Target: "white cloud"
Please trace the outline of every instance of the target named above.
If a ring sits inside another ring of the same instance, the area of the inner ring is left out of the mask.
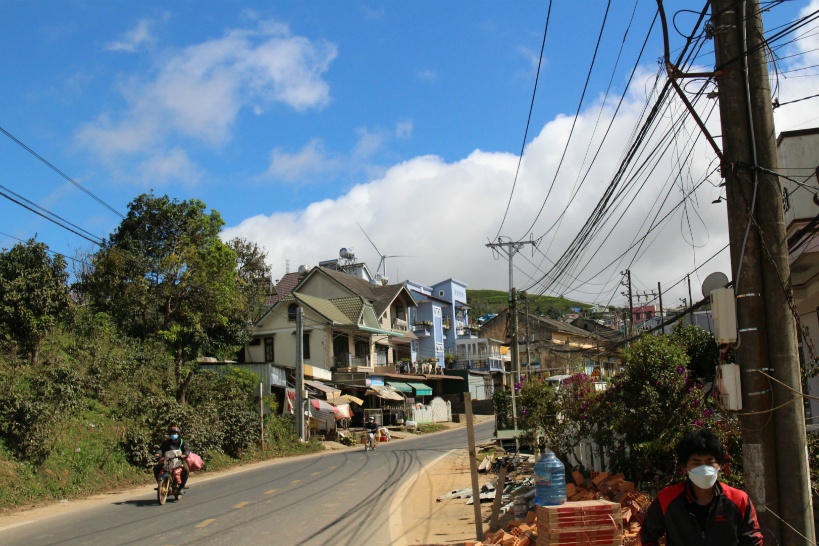
[[[151,181],[151,183],[165,184],[171,182],[181,182],[187,185],[194,185],[200,182],[204,174],[190,159],[182,148],[175,148],[167,151],[158,152],[141,163],[139,171],[142,179]]]
[[[396,138],[402,139],[406,139],[411,137],[413,132],[413,122],[410,120],[402,120],[397,123],[395,127],[395,134]]]
[[[135,52],[138,48],[144,44],[153,42],[155,39],[151,32],[152,21],[144,19],[139,21],[136,27],[129,31],[123,34],[121,40],[112,42],[107,45],[105,49],[111,51],[116,51]]]
[[[279,23],[262,21],[255,30],[230,30],[223,37],[190,46],[175,52],[165,52],[164,61],[152,78],[131,77],[121,88],[127,104],[127,110],[119,116],[105,113],[78,130],[77,139],[80,144],[110,161],[120,160],[123,154],[154,154],[171,138],[183,137],[212,146],[219,146],[231,138],[231,130],[241,109],[246,108],[258,115],[273,103],[280,103],[298,111],[324,108],[330,101],[329,85],[321,78],[337,55],[336,45],[323,41],[311,41],[303,37],[292,35],[287,27]]]
[[[508,284],[508,265],[504,258],[492,263],[486,243],[494,237],[504,213],[518,161],[516,155],[476,150],[463,160],[448,163],[435,156],[418,157],[391,167],[381,176],[359,185],[337,198],[314,203],[302,210],[254,217],[224,231],[226,238],[245,237],[265,246],[277,277],[284,273],[285,260],[289,260],[292,268],[336,257],[339,247],[350,247],[374,269],[379,257],[356,225],[360,224],[383,253],[414,256],[387,260],[388,276],[394,281],[409,279],[430,283],[454,276],[475,288],[505,288]],[[589,140],[601,138],[593,133],[598,110],[593,108],[581,116],[569,152],[533,235],[539,236],[567,210],[552,243],[552,232],[541,241],[540,250],[549,249],[548,260],[526,248],[515,256],[515,285],[523,289],[537,276],[536,266],[546,270],[550,260],[556,260],[595,207],[614,171],[643,103],[633,99],[623,106],[604,150],[575,200],[569,205],[569,197],[579,175]],[[684,241],[691,240],[686,219],[678,212],[663,229],[650,236],[657,239],[632,267],[636,278],[642,280],[648,289],[685,273],[726,243],[724,206],[710,205],[720,191],[707,184],[698,191],[700,222],[690,213],[697,258]],[[602,289],[605,298],[618,291],[616,271],[626,268],[628,261],[604,267],[631,244],[644,220],[654,218],[660,188],[666,184],[675,160],[671,149],[647,190],[630,195],[623,201],[632,207],[615,209],[602,233],[617,233],[604,244],[602,237],[595,240],[585,268],[572,273],[585,279],[602,268],[607,272],[572,294],[583,301],[600,300],[595,294]],[[543,203],[566,140],[571,119],[562,115],[546,125],[527,147],[509,213],[500,235],[528,239],[528,229]],[[689,174],[694,179],[709,166],[707,153],[698,153]],[[672,185],[668,204],[680,201],[680,190]],[[556,285],[553,292],[571,294],[569,289]],[[608,109],[601,124],[606,123],[612,112]]]
[[[309,180],[316,175],[336,171],[340,163],[339,159],[327,156],[322,140],[314,139],[307,144],[300,150],[294,153],[288,152],[281,148],[275,148],[271,154],[271,162],[265,176],[278,180],[293,181],[302,181]]]

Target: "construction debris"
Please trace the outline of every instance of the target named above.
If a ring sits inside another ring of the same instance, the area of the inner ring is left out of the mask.
[[[483,542],[467,541],[464,546],[477,546],[495,544],[510,546],[567,546],[593,544],[597,546],[633,546],[639,543],[640,524],[653,498],[635,489],[634,483],[627,480],[623,474],[610,475],[604,472],[591,472],[587,477],[578,471],[572,472],[572,480],[566,487],[567,503],[557,506],[537,506],[525,513],[524,521],[522,508],[532,506],[534,495],[534,482],[529,471],[521,468],[519,472],[508,474],[502,492],[504,505],[501,512],[505,513],[513,510],[518,503],[518,511],[505,528],[485,535]],[[481,502],[491,502],[499,488],[495,479],[481,488]],[[472,504],[472,488],[464,488],[439,497],[439,501],[448,498],[468,498],[467,504]]]

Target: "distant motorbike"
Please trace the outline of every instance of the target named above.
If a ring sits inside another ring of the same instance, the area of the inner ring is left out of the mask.
[[[376,445],[377,438],[375,432],[367,432],[366,436],[365,445],[365,451],[374,450]]]
[[[157,488],[157,500],[160,505],[164,505],[169,495],[173,495],[177,501],[181,500],[182,494],[180,490],[182,482],[183,462],[181,457],[182,453],[180,450],[170,450],[165,452],[158,462],[163,465],[158,479]]]

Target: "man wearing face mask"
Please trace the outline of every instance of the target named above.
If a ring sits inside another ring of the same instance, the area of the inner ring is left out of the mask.
[[[187,457],[190,453],[190,448],[181,437],[179,427],[175,425],[168,426],[168,437],[155,451],[155,457],[159,458],[166,452],[172,450],[180,450],[182,453],[181,457],[183,465],[182,467],[181,484],[180,490],[184,491],[189,475],[189,468],[187,462]],[[154,469],[155,477],[158,480],[163,467],[161,464],[157,464]]]
[[[669,486],[661,490],[649,508],[640,533],[642,546],[654,546],[659,544],[659,539],[665,535],[667,546],[761,546],[763,541],[754,507],[747,493],[717,481],[719,469],[724,461],[725,453],[716,435],[708,429],[698,429],[688,432],[677,446],[676,452],[679,463],[687,473],[688,478],[685,482]]]

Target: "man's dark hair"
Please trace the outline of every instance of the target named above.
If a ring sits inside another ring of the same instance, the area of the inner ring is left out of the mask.
[[[685,466],[692,455],[712,455],[720,465],[724,462],[725,453],[721,443],[717,437],[711,430],[705,429],[695,429],[686,434],[677,445],[676,452],[678,461],[681,466]]]

